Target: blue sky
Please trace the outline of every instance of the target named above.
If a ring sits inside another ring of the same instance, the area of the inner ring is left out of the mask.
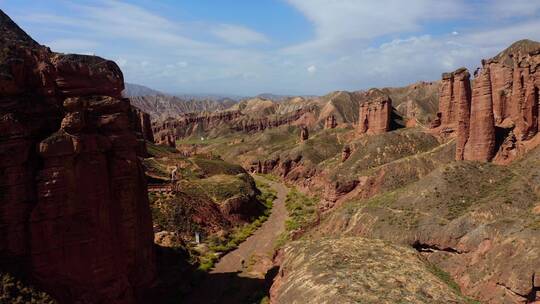
[[[372,87],[399,86],[422,80],[438,80],[441,73],[463,66],[475,68],[482,58],[491,57],[516,40],[527,38],[540,41],[540,0],[312,0],[180,0],[154,1],[148,0],[126,1],[99,0],[95,1],[52,1],[0,0],[0,7],[36,40],[58,52],[94,54],[116,61],[123,70],[126,81],[141,84],[170,93],[202,93],[252,95],[260,93],[293,94],[323,94],[336,90],[358,90]]]

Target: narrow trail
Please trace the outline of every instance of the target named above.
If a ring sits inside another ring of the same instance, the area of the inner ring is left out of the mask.
[[[254,178],[268,183],[277,193],[277,197],[274,201],[271,214],[259,229],[236,249],[223,256],[214,268],[190,294],[182,303],[229,303],[233,304],[240,303],[252,303],[262,293],[266,292],[271,284],[275,271],[272,267],[272,257],[275,244],[279,236],[285,229],[285,222],[287,218],[287,211],[285,207],[285,199],[289,190],[283,184],[271,181],[255,175]]]

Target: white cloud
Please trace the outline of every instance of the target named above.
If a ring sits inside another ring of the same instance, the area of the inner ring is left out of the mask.
[[[508,26],[503,26],[481,30],[474,31],[462,36],[460,42],[475,45],[481,45],[485,47],[490,46],[495,46],[501,48],[521,39],[526,39],[540,40],[540,20],[534,18],[534,20],[522,22]]]
[[[493,56],[514,41],[523,38],[540,40],[540,22],[531,11],[538,13],[536,1],[516,0],[516,7],[507,4],[514,1],[492,0],[479,0],[476,5],[464,0],[439,1],[435,0],[285,0],[306,17],[313,27],[313,36],[305,41],[282,42],[278,36],[270,38],[261,33],[239,25],[217,24],[200,20],[190,22],[168,19],[149,9],[119,1],[102,0],[97,2],[66,2],[71,17],[27,9],[17,19],[23,27],[35,26],[29,31],[40,41],[38,33],[45,32],[50,36],[43,40],[55,50],[74,52],[95,52],[104,57],[114,58],[122,68],[127,81],[144,84],[163,91],[182,92],[256,94],[262,92],[271,92],[285,94],[323,94],[337,89],[353,90],[374,87],[403,85],[420,80],[438,80],[442,72],[465,66],[472,68],[480,64],[480,59]],[[442,34],[429,34],[432,22],[455,23]]]
[[[420,22],[431,19],[441,19],[455,17],[463,11],[463,2],[458,0],[452,1],[410,0],[406,1],[400,0],[364,0],[360,2],[356,0],[286,0],[308,18],[315,27],[316,37],[312,40],[288,49],[292,51],[304,52],[306,48],[327,48],[332,49],[338,45],[356,40],[366,40],[389,34],[416,30],[420,29]]]
[[[212,31],[215,36],[226,42],[231,44],[244,46],[246,45],[262,43],[268,43],[269,39],[263,34],[250,29],[245,27],[235,25],[227,24],[221,24]]]
[[[536,0],[493,0],[485,1],[480,2],[479,6],[488,11],[488,13],[497,18],[519,17],[526,16],[532,16],[536,14],[540,9],[540,1]]]

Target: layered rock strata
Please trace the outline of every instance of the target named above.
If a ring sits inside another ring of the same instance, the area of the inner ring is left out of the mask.
[[[133,120],[135,123],[134,127],[135,131],[140,133],[143,139],[153,143],[154,141],[151,119],[149,114],[144,112],[136,107],[131,106],[132,116],[133,114]]]
[[[275,128],[284,125],[300,124],[303,118],[316,110],[310,107],[304,107],[284,114],[259,117],[253,117],[238,110],[232,110],[210,113],[188,113],[180,115],[174,119],[168,119],[163,122],[153,124],[153,131],[156,138],[162,137],[162,134],[172,134],[177,138],[184,138],[219,129],[248,133],[263,131],[270,128]]]
[[[457,139],[456,160],[493,161],[505,163],[529,150],[534,144],[528,142],[538,134],[540,71],[540,43],[522,39],[491,59],[482,61],[482,67],[476,71],[471,94],[469,76],[468,72],[464,69],[460,69],[452,73],[444,73],[441,85],[439,104],[440,129],[442,133],[449,133],[457,130]]]
[[[359,134],[379,134],[387,132],[390,130],[390,126],[392,109],[392,100],[386,95],[379,96],[374,96],[367,101],[359,105],[359,119],[358,130]]]

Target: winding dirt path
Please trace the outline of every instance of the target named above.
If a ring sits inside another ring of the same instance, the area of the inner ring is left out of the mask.
[[[285,207],[285,201],[288,190],[284,185],[263,178],[258,176],[254,176],[255,179],[261,180],[269,184],[277,193],[277,197],[273,204],[272,211],[269,217],[257,231],[245,241],[236,249],[230,252],[220,259],[211,272],[212,273],[242,272],[243,276],[264,278],[265,273],[271,266],[271,261],[274,249],[275,243],[279,236],[285,229],[285,223],[287,216],[287,211]],[[264,266],[270,266],[264,270]]]
[[[272,211],[269,217],[260,228],[236,249],[223,256],[204,280],[193,291],[183,303],[250,303],[253,297],[259,296],[267,292],[273,278],[272,259],[275,244],[280,234],[285,231],[285,222],[287,218],[287,211],[285,207],[285,200],[289,189],[280,183],[271,181],[255,175],[254,178],[268,183],[277,193],[277,197],[273,203]]]

